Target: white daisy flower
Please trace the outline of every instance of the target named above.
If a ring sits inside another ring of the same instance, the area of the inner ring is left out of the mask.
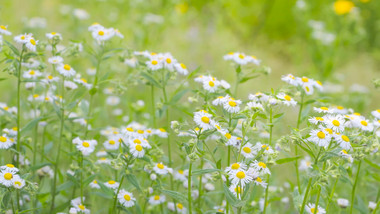
[[[378,109],[371,112],[371,114],[375,117],[379,119],[380,119],[380,109]]]
[[[263,105],[260,103],[253,101],[249,102],[248,101],[247,106],[250,110],[251,109],[264,110]]]
[[[0,171],[0,184],[4,185],[2,186],[11,187],[13,184],[13,180],[16,174],[17,173],[13,170],[9,169],[5,169]]]
[[[29,39],[32,35],[30,34],[22,34],[14,37],[14,41],[19,44],[26,44]]]
[[[78,88],[77,83],[76,85],[73,81],[65,80],[64,83],[64,87],[68,90],[74,90]]]
[[[232,194],[233,192],[233,195],[239,199],[241,199],[241,195],[243,192],[243,188],[238,184],[234,184],[232,182],[229,188],[229,190]]]
[[[291,74],[286,74],[288,75],[283,75],[281,79],[283,81],[289,84],[296,86],[298,85],[296,81],[296,78]]]
[[[112,138],[107,140],[103,143],[104,148],[107,150],[115,150],[119,149],[120,145],[120,143],[118,139]]]
[[[173,202],[169,202],[167,206],[169,210],[170,210],[174,212],[177,210],[178,213],[183,214],[187,214],[187,210],[181,203],[177,203],[176,206]]]
[[[25,44],[25,45],[27,48],[28,49],[31,51],[35,52],[36,51],[36,47],[39,41],[38,40],[36,41],[33,37],[29,37],[31,38],[28,38]]]
[[[225,100],[229,99],[229,95],[225,95],[227,96],[220,96],[213,100],[212,103],[212,104],[216,106],[221,105],[222,105],[227,101]]]
[[[256,154],[256,152],[255,152],[251,143],[246,143],[241,149],[241,153],[245,158],[250,159],[254,158],[254,157]]]
[[[305,158],[301,160],[298,168],[302,171],[312,168],[312,164],[311,159],[309,156],[306,156]]]
[[[125,64],[132,68],[136,68],[137,64],[138,66],[138,61],[135,57],[131,57],[133,58],[127,59],[124,60],[124,64]]]
[[[145,63],[148,67],[149,69],[153,71],[158,70],[163,68],[163,64],[161,60],[160,60],[156,57],[152,57],[150,60]]]
[[[273,154],[274,152],[272,148],[268,145],[264,144],[261,144],[260,142],[257,142],[255,146],[253,148],[255,152],[259,152],[263,150],[264,152],[264,154]]]
[[[313,89],[312,85],[304,84],[306,85],[302,85],[302,87],[307,95],[312,95],[314,91],[314,87]]]
[[[174,175],[174,179],[176,180],[183,181],[187,181],[188,171],[189,170],[179,170],[175,172]]]
[[[154,206],[155,205],[157,205],[165,202],[166,200],[166,199],[165,195],[156,195],[149,197],[149,203]]]
[[[214,126],[212,124],[212,118],[211,120],[212,115],[203,110],[196,112],[194,112],[194,121],[201,129],[205,130],[214,129]]]
[[[349,200],[342,198],[338,198],[337,201],[338,206],[342,208],[347,208],[348,207],[350,203]]]
[[[186,65],[182,63],[178,63],[174,64],[174,67],[177,72],[183,75],[187,75],[188,73],[188,71]]]
[[[232,173],[229,173],[229,176],[231,180],[231,184],[236,185],[241,185],[243,187],[248,183],[252,181],[253,179],[247,172],[246,170],[241,169],[236,172]]]
[[[157,135],[162,138],[167,138],[168,136],[168,135],[167,131],[163,128],[158,128],[160,129],[153,130],[153,134]]]
[[[114,29],[110,28],[111,29],[103,28],[99,28],[95,30],[92,33],[93,38],[100,42],[106,41],[112,38],[115,34],[115,33]]]
[[[45,34],[48,39],[53,39],[55,37],[60,38],[58,39],[62,40],[62,35],[60,33],[52,32],[51,33],[47,33]]]
[[[324,122],[324,118],[322,117],[312,117],[308,119],[309,122],[313,124],[317,125]]]
[[[328,107],[317,107],[319,108],[315,107],[313,108],[314,110],[315,111],[319,113],[333,113],[334,110],[332,109],[326,108]]]
[[[240,144],[242,140],[240,137],[233,136],[229,133],[226,131],[222,130],[221,133],[226,139],[226,145],[229,146],[233,146],[239,148],[240,146]]]
[[[257,93],[253,95],[254,94],[249,94],[248,99],[256,102],[265,102],[269,100],[270,96],[267,95],[260,92],[257,92]]]
[[[119,203],[126,207],[131,207],[135,205],[135,203],[136,199],[134,198],[132,193],[128,192],[123,189],[121,189],[118,194],[117,196]]]
[[[218,87],[220,84],[221,83],[214,78],[210,76],[211,77],[204,78],[204,81],[202,82],[203,88],[209,92],[213,93],[214,92],[218,89]]]
[[[163,162],[155,164],[154,168],[153,169],[156,173],[161,175],[165,175],[169,173],[172,173],[172,169],[170,168],[169,168],[163,164],[161,163]]]
[[[0,25],[0,34],[9,35],[13,34],[9,31],[8,31],[7,27],[9,26],[4,25]]]
[[[334,138],[336,141],[340,146],[342,148],[346,150],[350,150],[352,148],[351,145],[349,137],[345,136],[347,135],[340,134],[336,134],[335,133]]]
[[[323,147],[327,147],[330,143],[331,139],[332,136],[325,130],[321,129],[317,129],[315,130],[311,130],[310,135],[310,136],[307,140],[310,142],[312,142],[319,146]]]
[[[309,203],[310,204],[306,205],[306,209],[305,207],[306,212],[310,214],[314,214],[315,212],[315,204]],[[319,205],[316,213],[319,214],[324,214],[326,213],[325,209],[324,209],[320,206]]]
[[[278,98],[287,106],[296,106],[297,104],[297,102],[291,97],[290,96],[283,93],[281,93],[277,95],[277,99]]]
[[[73,138],[73,142],[76,146],[79,151],[82,152],[83,155],[86,156],[90,155],[95,149],[96,144],[97,146],[97,141],[95,140],[82,140],[78,137],[77,136],[74,140]]]
[[[63,58],[59,56],[52,56],[54,57],[50,57],[48,60],[49,63],[52,64],[53,64],[57,65],[63,63]]]
[[[57,68],[58,72],[62,75],[66,77],[71,77],[75,75],[76,73],[76,72],[70,65],[66,64],[59,64]]]
[[[3,129],[3,134],[4,132],[7,136],[11,137],[15,137],[17,136],[18,128],[16,127],[11,128],[13,129],[9,129],[7,128]]]
[[[361,130],[366,131],[372,132],[374,127],[372,126],[374,125],[367,120],[363,118],[362,120],[358,120],[356,124],[358,125],[356,126],[359,126]]]
[[[230,52],[222,57],[224,58],[222,59],[227,60],[233,60],[235,52],[234,54],[234,52]]]
[[[119,185],[120,185],[119,182],[117,182],[113,180],[110,180],[106,182],[105,181],[104,185],[109,188],[117,190],[115,189],[118,189]]]
[[[85,207],[85,205],[83,205],[81,201],[84,200],[83,201],[85,200],[84,196],[82,200],[81,199],[79,196],[78,198],[76,198],[72,200],[71,199],[71,204],[73,207],[74,208],[73,210],[71,209],[70,208],[70,213],[74,212],[74,210],[75,209],[75,211],[79,213],[90,214],[90,210]]]
[[[25,71],[23,75],[24,78],[31,79],[35,79],[41,76],[43,74],[40,71],[36,70],[27,70],[29,71]]]
[[[251,165],[251,167],[257,171],[265,174],[271,174],[269,169],[268,169],[266,164],[263,162],[258,162],[256,159]]]
[[[22,189],[25,185],[25,180],[23,179],[18,175],[14,175],[14,178],[12,180],[13,184],[12,184],[14,188],[18,189]]]
[[[331,129],[335,132],[339,132],[340,133],[344,131],[345,127],[345,122],[343,116],[340,115],[332,116],[331,115],[326,117],[324,122],[326,126],[326,127]]]
[[[98,23],[96,22],[94,23],[90,26],[88,27],[88,31],[92,32],[95,31],[100,30],[98,29],[103,29],[104,27]]]
[[[135,145],[130,145],[130,152],[134,157],[138,158],[142,158],[144,156],[145,152],[145,151],[142,146],[143,145],[137,144]]]
[[[4,133],[1,137],[0,135],[0,149],[8,149],[14,145],[16,143],[14,138],[10,138],[6,135]]]
[[[259,185],[263,187],[264,188],[266,188],[268,184],[267,183],[263,181],[261,177],[257,176],[254,180],[254,183],[257,185]]]
[[[246,164],[239,162],[231,164],[229,167],[226,167],[225,172],[229,174],[234,174],[239,171],[242,170],[247,170],[247,168]]]
[[[227,112],[232,113],[236,113],[240,111],[240,107],[238,106],[242,103],[241,102],[240,100],[236,100],[232,98],[228,98],[223,105],[223,107]]]
[[[228,82],[224,80],[220,80],[219,82],[220,86],[224,88],[225,89],[229,89],[231,86]]]
[[[94,180],[89,184],[91,188],[96,189],[100,189],[101,188],[97,181],[98,180]]]
[[[87,87],[85,88],[90,89],[92,88],[92,84],[89,84],[86,79],[82,78],[75,78],[74,81],[75,82],[81,85]]]
[[[245,65],[249,63],[250,61],[251,63],[252,58],[248,56],[247,56],[243,53],[234,53],[232,60],[236,63],[240,65]]]
[[[340,114],[347,114],[348,112],[349,111],[342,106],[335,106],[332,108],[333,112],[333,113]]]

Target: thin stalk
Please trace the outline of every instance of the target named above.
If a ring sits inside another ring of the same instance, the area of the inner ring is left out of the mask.
[[[268,201],[269,183],[270,176],[268,173],[267,178],[268,183],[265,191],[265,196],[264,207],[263,214],[265,214],[267,209]]]
[[[297,126],[297,128],[298,130],[301,123],[302,112],[303,108],[304,100],[304,93],[302,90],[301,95],[301,100],[300,107],[298,115]],[[302,190],[301,191],[300,179],[298,165],[298,159],[296,159],[295,162],[296,175],[297,179],[297,183],[299,194],[301,194]],[[295,149],[295,155],[297,158],[298,154],[298,149],[297,144],[294,145]]]
[[[302,204],[301,211],[300,209],[300,214],[303,214],[307,199],[309,191],[310,191],[311,186],[312,178],[309,178],[309,179],[306,191],[304,197]]]
[[[318,212],[318,207],[320,196],[321,191],[321,187],[319,187],[318,194],[317,195],[317,199],[315,205],[314,214],[317,214]]]
[[[326,206],[326,213],[328,213],[330,203],[332,199],[333,195],[335,191],[335,189],[339,179],[339,176],[338,176],[335,181],[331,192],[329,197],[328,202]]]
[[[21,117],[21,74],[22,62],[25,46],[23,45],[21,53],[19,59],[19,64],[17,70],[17,79],[17,103],[17,141],[16,148],[17,152],[16,154],[17,158],[16,167],[20,167],[19,160],[20,162],[20,155],[19,155],[21,151],[21,144],[20,140],[21,136],[20,130],[21,131],[20,125],[21,125],[20,121]]]
[[[272,119],[273,112],[272,107],[270,107],[270,111],[269,124],[269,133],[270,135],[268,144],[271,145],[272,141],[272,134],[273,126],[272,122],[273,118]],[[268,174],[267,178],[268,184],[265,191],[265,196],[264,207],[263,214],[267,213],[266,212],[268,201],[268,195],[269,183],[270,175]]]
[[[188,206],[189,210],[189,214],[193,213],[192,212],[192,202],[191,191],[192,187],[191,189],[191,184],[192,174],[191,176],[192,168],[192,162],[190,161],[189,169],[188,182],[188,201],[189,205]]]
[[[113,210],[112,208],[113,212],[111,213],[115,213],[117,201],[117,198],[123,182],[125,177],[124,173],[121,179],[120,184],[117,190],[114,201],[113,206]]]
[[[56,186],[58,174],[58,169],[60,158],[62,141],[63,137],[64,121],[65,112],[64,107],[64,101],[65,95],[64,84],[65,78],[66,77],[62,76],[61,90],[62,90],[61,110],[60,121],[60,131],[58,143],[57,154],[54,166],[54,175],[52,189],[52,193],[51,191],[52,197],[52,201],[50,211],[50,213],[53,213],[54,206],[55,204],[56,190]]]
[[[156,113],[155,113],[156,111],[155,106],[154,91],[154,86],[152,83],[151,88],[151,98],[152,104],[151,102],[152,108],[152,125],[155,129],[156,127]]]
[[[353,212],[353,208],[355,197],[355,192],[359,176],[361,166],[361,162],[362,162],[360,159],[358,166],[357,172],[354,183],[351,196],[351,199],[350,214],[354,213]]]
[[[16,213],[15,209],[12,195],[11,194],[10,201],[12,209],[12,213]]]
[[[201,201],[202,194],[202,180],[203,174],[201,174],[199,179],[198,190],[199,195],[198,198],[198,208],[201,208],[202,199]],[[200,170],[204,169],[203,168],[204,161],[202,157],[201,158]]]
[[[83,172],[85,168],[84,167],[84,159],[83,154],[80,154],[80,164],[81,168],[80,179],[80,185],[81,201],[82,205],[84,203],[83,200],[84,193],[83,186]]]

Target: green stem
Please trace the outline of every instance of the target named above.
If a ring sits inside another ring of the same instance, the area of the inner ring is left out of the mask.
[[[151,112],[152,116],[152,125],[155,129],[156,127],[156,113],[155,113],[156,111],[155,106],[154,91],[154,86],[152,83],[151,88],[151,99],[152,111],[151,109],[152,113]]]
[[[64,105],[64,100],[65,96],[64,84],[65,78],[66,77],[62,76],[61,90],[62,96],[61,104],[60,127],[60,131],[58,143],[57,154],[55,162],[53,182],[52,189],[52,193],[51,191],[52,197],[52,201],[50,211],[50,213],[53,213],[53,211],[55,203],[57,180],[58,175],[59,165],[61,150],[62,141],[63,137],[64,121],[65,112]]]
[[[351,196],[351,199],[350,214],[354,213],[353,212],[353,208],[355,197],[355,192],[359,176],[361,164],[362,161],[360,159],[358,166],[357,172],[354,183]]]
[[[317,214],[318,212],[318,207],[320,196],[321,191],[321,187],[320,186],[318,192],[317,197],[317,201],[316,199],[314,214]]]
[[[331,192],[329,197],[328,202],[326,206],[326,213],[328,213],[330,203],[332,199],[333,195],[335,191],[335,189],[339,179],[339,176],[338,176],[335,181]]]
[[[123,175],[120,182],[119,186],[116,193],[113,205],[113,212],[114,214],[116,210],[117,198],[123,182],[125,177],[124,173]]]
[[[190,161],[189,169],[188,182],[188,202],[189,214],[193,213],[192,212],[192,204],[191,189],[192,189],[191,186],[192,173],[191,175],[192,169],[192,162]]]
[[[269,124],[268,123],[269,127],[269,131],[270,135],[269,140],[269,146],[271,146],[272,140],[272,132],[273,126],[272,122],[273,118],[273,112],[272,107],[270,107],[270,111]]]
[[[270,176],[268,173],[267,178],[268,183],[265,191],[265,196],[264,207],[263,214],[265,214],[267,209],[268,201],[269,183]]]
[[[21,136],[20,130],[21,131],[20,123],[21,117],[21,74],[22,62],[25,46],[24,44],[19,58],[19,63],[17,71],[18,72],[17,75],[18,80],[17,85],[17,142],[16,147],[17,155],[16,153],[17,158],[16,167],[20,167],[19,161],[20,161],[21,144],[20,140]]]
[[[81,168],[80,175],[80,183],[81,203],[84,204],[83,198],[84,194],[83,183],[83,172],[85,168],[84,167],[84,159],[83,154],[80,154],[80,164]]]
[[[300,107],[298,115],[297,124],[297,129],[299,129],[301,122],[302,113],[304,101],[304,93],[302,90],[301,95],[301,100]],[[298,159],[296,159],[295,161],[295,165],[297,180],[297,184],[299,193],[300,195],[302,191],[301,189],[299,173],[298,164]],[[294,145],[295,149],[295,155],[297,158],[298,154],[298,149],[297,144]]]
[[[198,191],[199,193],[198,200],[197,204],[198,202],[198,207],[200,210],[201,206],[202,200],[201,201],[202,193],[202,180],[203,174],[201,174],[199,178]],[[202,157],[201,156],[200,170],[202,170],[203,169],[204,161]]]
[[[300,214],[303,214],[307,199],[308,195],[308,194],[310,190],[312,179],[313,178],[309,178],[309,179],[306,191],[304,197],[302,204],[301,211],[300,209]]]

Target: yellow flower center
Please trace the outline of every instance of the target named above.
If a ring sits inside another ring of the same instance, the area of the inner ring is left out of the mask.
[[[311,208],[310,210],[312,214],[313,213],[314,214],[315,212],[315,208]],[[318,209],[316,213],[319,213]]]
[[[239,58],[242,59],[246,58],[245,57],[243,54],[239,54]]]
[[[97,180],[94,180],[93,183],[96,184],[98,183]]]
[[[256,181],[260,183],[262,182],[262,179],[259,177],[258,178],[257,176]]]
[[[285,100],[290,101],[291,101],[291,97],[289,95],[285,95],[284,98]]]
[[[140,145],[136,145],[135,147],[137,151],[142,151],[143,149],[144,148]]]
[[[157,166],[159,169],[164,169],[164,165],[160,163],[158,163]]]
[[[16,167],[12,164],[7,164],[5,165],[9,168],[13,168]]]
[[[136,144],[141,144],[141,140],[137,139],[136,139],[132,141]]]
[[[51,80],[52,78],[53,80],[53,76],[49,75],[47,78]]]
[[[138,130],[136,131],[140,134],[143,134],[145,132],[142,130]]]
[[[266,164],[262,162],[259,162],[258,165],[259,166],[262,168],[266,168]]]
[[[348,154],[346,150],[342,150],[342,151],[344,154]]]
[[[180,174],[184,174],[184,171],[182,170],[178,170],[179,175]]]
[[[236,177],[240,179],[246,178],[245,177],[245,173],[242,171],[240,171],[236,173]]]
[[[367,122],[363,120],[362,122],[361,120],[361,123],[363,126],[367,126],[369,124]]]
[[[0,28],[3,30],[7,30],[7,27],[3,25],[0,25]]]
[[[18,131],[18,128],[17,127],[13,127],[12,130],[14,131]]]
[[[128,127],[128,128],[125,129],[128,131],[133,132],[134,130],[133,129]]]
[[[345,142],[349,142],[349,138],[345,135],[343,135],[341,136],[342,140],[344,140]]]
[[[231,169],[236,170],[240,168],[240,165],[238,163],[234,163],[233,165],[232,163]]]
[[[158,129],[162,132],[166,132],[166,130],[162,128],[160,128]]]
[[[187,68],[185,64],[181,63],[180,66],[184,69],[186,69]]]
[[[302,77],[301,81],[302,80],[304,82],[308,82],[310,80],[306,77]]]
[[[131,199],[130,195],[126,194],[125,193],[124,198],[126,201],[130,201]]]
[[[337,15],[343,15],[349,13],[354,7],[354,3],[350,1],[346,0],[337,0],[334,4],[334,10]]]
[[[80,79],[80,80],[85,83],[87,83],[87,80],[83,78]]]
[[[325,138],[325,133],[321,131],[320,130],[317,134],[318,138],[323,139]]]
[[[154,201],[155,199],[156,201],[160,199],[160,196],[159,195],[155,195],[154,197]]]
[[[1,142],[5,143],[7,140],[7,138],[3,136],[0,136],[0,142]]]
[[[113,140],[109,140],[109,144],[112,145],[114,145],[116,142]]]
[[[21,40],[25,40],[25,36],[23,35],[19,38],[21,38]]]
[[[33,45],[36,45],[36,41],[34,39],[30,39],[30,43]]]
[[[157,65],[158,63],[158,61],[156,60],[152,60],[151,63],[153,65]]]
[[[337,106],[337,109],[342,110],[345,108],[342,106]]]
[[[228,104],[232,107],[234,107],[238,104],[234,101],[229,101]]]
[[[22,185],[20,181],[16,181],[15,183],[14,181],[14,184],[20,187]]]
[[[214,87],[215,85],[216,84],[212,81],[209,81],[208,85],[209,83],[209,86]]]
[[[326,107],[322,107],[319,109],[326,111],[330,110]]]
[[[32,69],[29,73],[30,75],[34,75],[35,73],[34,69],[33,71]]]
[[[169,65],[172,61],[170,58],[167,58],[166,61]]]
[[[208,124],[210,121],[210,119],[208,117],[204,116],[200,119],[203,120],[201,121]]]
[[[333,120],[332,123],[334,126],[339,126],[340,124],[341,123],[337,120]]]
[[[243,150],[245,153],[251,153],[251,148],[247,147],[244,147]]]
[[[82,143],[83,147],[84,147],[88,148],[90,145],[88,142],[84,142]]]
[[[70,70],[71,68],[71,66],[67,64],[66,64],[62,67],[66,70]]]
[[[81,204],[77,206],[80,208],[78,209],[85,210],[85,206]]]
[[[104,31],[98,31],[98,35],[103,36],[104,35]]]
[[[110,180],[111,181],[107,181],[109,182],[107,183],[112,185],[116,183],[114,180]]]
[[[323,121],[325,120],[321,117],[316,117],[315,119],[319,121]]]
[[[52,35],[56,35],[56,32],[51,32]]]
[[[229,139],[232,137],[230,133],[226,133],[225,136],[228,140]]]
[[[308,93],[310,90],[310,89],[307,85],[305,88]]]
[[[325,131],[326,131],[330,134],[333,134],[333,130],[328,128],[326,128]]]
[[[11,173],[5,173],[4,175],[4,179],[9,180],[11,180],[13,178],[13,174]]]
[[[178,207],[181,211],[183,209],[183,205],[180,203],[178,203],[177,205],[177,209]]]

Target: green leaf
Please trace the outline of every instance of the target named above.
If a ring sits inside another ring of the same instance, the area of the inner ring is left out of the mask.
[[[143,77],[149,82],[156,87],[161,88],[161,86],[159,82],[152,76],[146,72],[142,72],[141,75]]]
[[[276,164],[282,164],[294,161],[300,158],[301,158],[301,156],[297,156],[295,157],[285,158],[276,160]]]
[[[259,77],[261,75],[255,75],[251,76],[247,76],[242,78],[239,82],[239,83],[243,83],[248,81],[249,80]]]
[[[239,203],[239,201],[233,194],[226,185],[227,184],[223,184],[224,190],[225,195],[228,202],[233,206],[234,206]]]
[[[134,175],[132,174],[127,174],[126,177],[128,181],[140,191],[141,191],[141,189],[138,181]]]
[[[6,44],[12,51],[15,55],[19,56],[20,54],[17,48],[7,41],[4,41]]]
[[[198,175],[210,173],[218,171],[220,171],[220,169],[203,169],[201,170],[196,170],[192,172],[192,175]]]
[[[31,121],[25,126],[22,128],[20,133],[22,134],[20,135],[26,134],[24,133],[30,130],[36,126],[41,119],[43,119],[43,117],[39,117],[37,118],[36,118]]]
[[[367,159],[364,159],[364,161],[372,167],[377,169],[380,170],[380,166],[374,163]]]
[[[174,199],[179,200],[177,201],[185,202],[187,201],[187,197],[180,193],[175,191],[162,189],[161,192],[168,195]]]
[[[170,103],[172,105],[178,102],[183,96],[183,95],[189,91],[189,89],[185,89],[183,90],[182,90],[177,93],[171,98]]]

